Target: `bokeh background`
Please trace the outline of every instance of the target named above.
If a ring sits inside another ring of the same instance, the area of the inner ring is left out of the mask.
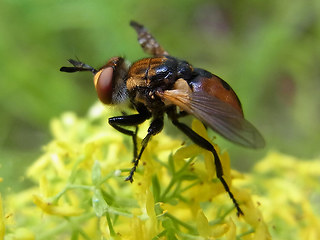
[[[218,138],[219,145],[230,152],[234,167],[244,171],[249,171],[251,165],[271,149],[277,150],[304,159],[312,158],[319,155],[320,129],[320,18],[320,1],[316,0],[253,1],[195,0],[165,0],[159,1],[137,0],[106,1],[100,0],[90,1],[78,0],[60,1],[46,0],[0,0],[0,9],[0,176],[5,180],[0,184],[0,189],[20,190],[30,184],[23,176],[26,167],[41,154],[42,148],[50,139],[49,123],[52,118],[60,116],[64,111],[74,111],[80,116],[85,116],[90,106],[97,100],[90,73],[65,74],[58,71],[60,67],[67,64],[66,58],[77,58],[95,67],[101,66],[112,56],[125,56],[130,62],[146,56],[136,42],[136,34],[129,25],[129,21],[133,19],[144,24],[167,50],[171,55],[187,60],[195,66],[204,68],[220,76],[234,88],[242,102],[246,117],[263,133],[267,142],[266,149],[257,151],[241,148]]]

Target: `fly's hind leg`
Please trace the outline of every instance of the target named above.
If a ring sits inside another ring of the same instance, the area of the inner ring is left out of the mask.
[[[230,198],[235,206],[237,210],[237,214],[238,216],[243,215],[243,213],[237,201],[231,191],[223,176],[223,170],[222,166],[221,161],[214,147],[211,143],[191,129],[190,127],[185,124],[178,121],[179,115],[174,111],[170,111],[169,110],[168,115],[172,121],[173,124],[190,138],[194,143],[203,148],[213,153],[216,169],[216,173],[217,177],[221,182],[225,190],[228,194]]]
[[[131,21],[130,24],[136,31],[138,35],[138,41],[141,46],[145,52],[152,55],[153,56],[159,56],[168,55],[168,52],[163,49],[157,41],[148,31],[144,26],[134,21]]]

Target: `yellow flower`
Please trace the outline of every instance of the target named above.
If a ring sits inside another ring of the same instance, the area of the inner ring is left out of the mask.
[[[46,201],[42,198],[40,196],[34,195],[33,198],[33,202],[46,213],[51,215],[62,216],[76,216],[81,214],[85,211],[84,210],[77,207],[70,206],[66,205],[62,206],[58,205],[54,205],[51,203]]]
[[[244,213],[242,217],[237,217],[235,208],[223,186],[217,178],[212,154],[189,141],[181,146],[181,141],[167,136],[164,132],[152,138],[145,151],[135,174],[133,183],[125,182],[131,168],[133,156],[131,138],[119,133],[107,124],[105,120],[106,112],[92,111],[87,118],[81,119],[71,113],[64,114],[60,119],[53,119],[52,128],[54,139],[44,148],[44,152],[27,171],[28,177],[40,187],[33,187],[19,193],[13,193],[6,196],[4,202],[5,210],[11,214],[12,223],[6,226],[6,233],[9,237],[18,239],[22,232],[31,239],[57,238],[69,240],[72,235],[85,239],[225,239],[271,239],[270,231],[277,239],[319,239],[320,219],[316,202],[320,195],[318,184],[320,172],[320,160],[304,161],[275,152],[269,153],[262,161],[258,162],[251,173],[243,174],[231,169],[228,152],[221,153],[219,147],[212,142],[199,120],[192,123],[192,129],[211,142],[217,151],[222,163],[225,180]],[[139,143],[147,131],[148,123],[141,125],[139,132]],[[2,212],[0,226],[0,232],[3,236],[5,219]]]

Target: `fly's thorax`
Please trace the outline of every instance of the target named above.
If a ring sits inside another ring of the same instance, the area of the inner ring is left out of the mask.
[[[167,88],[171,87],[175,80],[177,73],[177,63],[176,59],[163,56],[159,56],[161,57],[146,58],[139,60],[132,64],[128,72],[127,83],[127,89],[130,91],[136,88],[141,87],[149,87],[154,88],[158,87]]]

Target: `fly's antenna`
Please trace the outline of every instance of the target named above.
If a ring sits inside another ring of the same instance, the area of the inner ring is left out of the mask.
[[[74,66],[72,67],[62,67],[61,66],[60,71],[65,72],[70,72],[68,73],[83,71],[90,71],[95,75],[98,71],[94,68],[80,61],[72,60],[74,59],[69,59],[68,61]]]

